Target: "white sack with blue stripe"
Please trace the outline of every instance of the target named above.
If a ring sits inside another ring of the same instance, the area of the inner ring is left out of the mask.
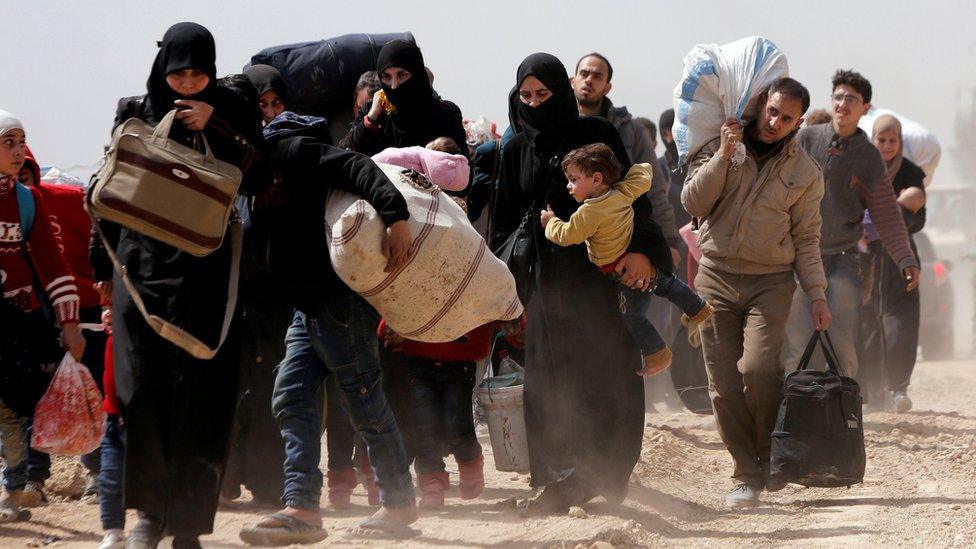
[[[706,144],[720,135],[721,126],[727,118],[734,117],[743,121],[754,120],[757,106],[750,102],[778,79],[790,75],[786,57],[771,41],[761,37],[753,36],[722,45],[710,44],[698,44],[684,58],[684,73],[674,92],[675,121],[672,129],[679,153],[679,162],[683,163],[691,159]],[[733,161],[744,159],[744,145],[740,144]]]

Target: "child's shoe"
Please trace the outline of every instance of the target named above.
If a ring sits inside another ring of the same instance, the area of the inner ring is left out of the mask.
[[[706,300],[703,306],[696,315],[689,317],[686,313],[681,316],[681,322],[687,329],[689,344],[694,348],[699,348],[701,344],[700,325],[711,317],[714,313],[714,309]]]
[[[460,497],[463,499],[474,499],[480,496],[485,486],[483,469],[484,465],[484,457],[480,453],[476,458],[466,462],[458,461],[459,475],[460,479],[459,484]]]
[[[449,476],[446,471],[432,473],[423,473],[419,475],[418,482],[422,495],[419,504],[419,508],[434,509],[444,507],[444,492],[450,488]]]
[[[352,491],[358,483],[356,476],[355,469],[332,470],[328,470],[327,474],[328,500],[331,507],[342,510],[350,508],[350,500]]]
[[[637,372],[639,376],[649,377],[657,374],[667,369],[671,364],[673,356],[669,348],[663,347],[662,349],[650,355],[644,356],[644,365],[643,369]]]
[[[379,491],[372,468],[367,460],[365,464],[360,470],[363,481],[362,483],[367,490],[368,502],[369,506],[379,506],[380,504]]]

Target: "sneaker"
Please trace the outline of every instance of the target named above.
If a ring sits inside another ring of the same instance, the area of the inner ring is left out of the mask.
[[[111,529],[106,531],[98,549],[123,549],[125,546],[125,538],[124,531],[120,529]]]
[[[760,490],[750,484],[744,483],[738,483],[725,498],[726,507],[735,508],[750,508],[758,505],[760,494]]]
[[[912,409],[913,403],[904,390],[899,391],[891,391],[889,399],[889,405],[891,410],[899,414],[906,413]]]
[[[43,489],[44,487],[44,480],[38,480],[36,481],[28,481],[25,486],[20,505],[22,507],[39,507],[49,502]]]

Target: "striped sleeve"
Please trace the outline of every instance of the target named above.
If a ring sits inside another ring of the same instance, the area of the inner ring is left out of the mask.
[[[857,191],[863,196],[872,220],[880,236],[887,253],[902,271],[911,266],[917,267],[918,263],[911,248],[908,234],[900,208],[897,203],[889,181],[882,177],[874,179],[870,184],[866,184],[855,176],[853,182]]]
[[[40,284],[52,307],[57,321],[61,324],[79,322],[80,300],[75,279],[70,273],[54,233],[54,229],[49,221],[50,217],[43,199],[36,188],[32,188],[35,201],[35,220],[28,239],[28,251]]]

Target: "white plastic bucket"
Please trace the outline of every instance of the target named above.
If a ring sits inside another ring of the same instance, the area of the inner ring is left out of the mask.
[[[478,399],[485,412],[496,470],[503,471],[529,472],[529,458],[524,418],[523,389],[522,384],[509,387],[498,388],[478,387]]]

